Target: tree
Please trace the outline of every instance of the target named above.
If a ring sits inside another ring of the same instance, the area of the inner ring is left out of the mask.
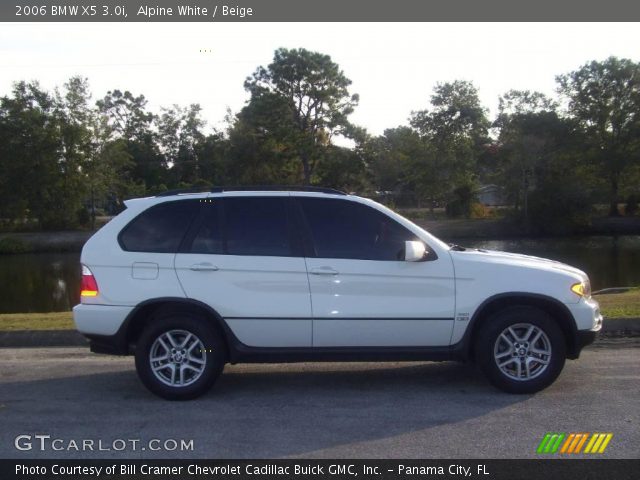
[[[512,90],[499,97],[498,116],[494,126],[500,127],[511,118],[519,115],[540,113],[545,112],[552,112],[557,110],[558,106],[557,102],[540,92],[527,90]]]
[[[505,188],[506,192],[513,200],[517,209],[522,207],[525,223],[528,215],[528,193],[535,184],[535,175],[547,156],[557,149],[558,136],[556,132],[559,126],[560,120],[556,112],[557,103],[542,93],[533,91],[511,90],[499,98],[499,112],[493,126],[499,129],[498,143],[499,147],[498,161],[500,165],[495,165],[494,174]]]
[[[4,96],[0,101],[0,195],[2,199],[0,203],[0,216],[10,222],[23,220],[27,217],[34,215],[39,218],[54,190],[56,163],[56,156],[59,146],[58,133],[54,117],[54,101],[48,93],[42,90],[37,82],[28,83],[23,81],[14,84],[11,96]]]
[[[486,112],[479,99],[478,92],[471,82],[457,80],[452,82],[437,84],[431,97],[430,102],[432,106],[431,110],[426,109],[412,114],[411,123],[421,134],[436,139],[438,143],[444,143],[459,139],[471,140],[477,142],[485,140],[489,123],[486,117]]]
[[[432,199],[444,196],[445,192],[464,186],[471,188],[478,158],[484,150],[484,145],[488,143],[487,133],[489,125],[485,111],[480,102],[477,90],[471,82],[457,80],[451,83],[437,84],[430,101],[433,108],[411,113],[410,124],[420,135],[424,143],[424,164],[415,170],[425,177],[422,182],[424,188],[431,189],[430,195]]]
[[[616,215],[621,183],[633,170],[637,171],[640,161],[640,64],[624,59],[611,57],[601,62],[593,61],[584,65],[577,70],[557,77],[558,91],[568,99],[568,112],[578,123],[589,139],[587,154],[601,170],[609,184],[610,215]]]
[[[108,91],[105,97],[97,102],[97,106],[100,111],[108,117],[110,126],[123,138],[128,141],[142,141],[148,133],[148,130],[154,118],[154,115],[146,111],[147,101],[144,95],[134,96],[131,92],[127,91],[123,92],[117,89],[112,91]]]
[[[58,163],[60,172],[59,191],[59,200],[51,206],[51,211],[58,211],[57,218],[67,218],[62,222],[67,225],[73,224],[83,208],[82,204],[87,188],[83,172],[88,163],[93,160],[93,142],[95,113],[90,105],[91,96],[89,83],[87,78],[75,76],[65,83],[63,92],[56,92],[57,114],[59,118],[61,146]]]
[[[173,176],[176,183],[190,184],[197,183],[201,180],[200,163],[199,155],[201,146],[206,137],[202,131],[205,124],[201,117],[201,108],[199,104],[193,104],[186,108],[175,105],[171,108],[165,108],[158,122],[159,139],[164,151],[167,165],[170,165]]]
[[[563,118],[558,115],[555,102],[539,92],[519,91],[512,90],[500,98],[498,116],[495,124],[499,129],[497,160],[497,177],[515,204],[526,227],[531,227],[540,232],[557,234],[563,230],[567,232],[587,222],[590,209],[590,183],[588,179],[591,173],[580,160],[584,139],[571,119]]]
[[[144,95],[135,96],[129,91],[123,92],[117,89],[108,92],[106,96],[97,102],[97,106],[102,115],[107,119],[107,124],[103,126],[110,129],[113,133],[113,139],[120,139],[124,141],[127,154],[131,157],[132,162],[129,173],[131,186],[138,190],[139,183],[143,185],[142,190],[155,190],[160,185],[166,182],[167,165],[164,158],[159,151],[157,134],[152,128],[156,116],[147,111],[147,100]]]
[[[251,113],[256,119],[253,123],[258,126],[256,132],[272,139],[284,149],[285,153],[294,154],[302,165],[304,184],[310,184],[315,168],[322,157],[322,152],[331,142],[334,135],[344,135],[349,127],[348,116],[359,102],[358,94],[351,95],[348,90],[351,82],[329,56],[304,49],[276,49],[273,62],[265,68],[261,66],[245,82],[245,89],[252,95],[245,110],[245,117]]]

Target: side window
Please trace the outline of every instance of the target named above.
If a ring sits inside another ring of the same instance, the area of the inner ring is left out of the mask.
[[[416,236],[404,227],[382,213],[370,207],[354,202],[341,200],[298,197],[311,232],[317,256],[323,258],[335,258],[392,261],[402,260],[404,252],[404,242],[410,240],[418,240]]]
[[[186,200],[163,203],[152,207],[144,211],[128,224],[119,235],[119,241],[122,248],[128,251],[162,253],[176,253],[182,239],[198,211],[200,205],[199,201]]]
[[[288,223],[286,202],[288,198],[280,197],[226,197],[224,201],[224,228],[226,248],[226,253],[232,255],[279,256],[292,256],[292,251]]]
[[[190,250],[191,253],[210,254],[224,254],[224,246],[220,216],[220,200],[215,199],[210,202],[208,201],[203,203],[202,208],[202,218],[196,234],[193,239]]]

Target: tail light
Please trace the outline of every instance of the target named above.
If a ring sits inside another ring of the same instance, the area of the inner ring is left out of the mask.
[[[98,295],[99,291],[97,283],[92,273],[86,265],[82,265],[81,293],[80,292],[81,297],[94,297]]]

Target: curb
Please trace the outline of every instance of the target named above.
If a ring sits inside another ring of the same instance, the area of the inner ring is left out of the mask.
[[[21,330],[19,331],[10,331],[0,332],[0,348],[44,347],[88,346],[88,341],[85,337],[75,330],[51,330],[29,331]]]
[[[0,348],[48,347],[59,347],[88,346],[88,340],[81,334],[75,330],[41,330],[37,331],[8,331],[0,332]],[[640,318],[608,318],[603,321],[602,336],[608,338],[617,337],[640,336]]]
[[[638,336],[640,335],[640,318],[607,318],[603,321],[602,336],[609,337],[615,337]]]

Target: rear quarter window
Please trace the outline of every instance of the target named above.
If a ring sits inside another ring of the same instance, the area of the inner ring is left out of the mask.
[[[161,253],[176,253],[187,230],[197,214],[200,206],[200,200],[181,200],[162,203],[151,207],[134,218],[120,233],[118,239],[121,248],[127,251]]]

